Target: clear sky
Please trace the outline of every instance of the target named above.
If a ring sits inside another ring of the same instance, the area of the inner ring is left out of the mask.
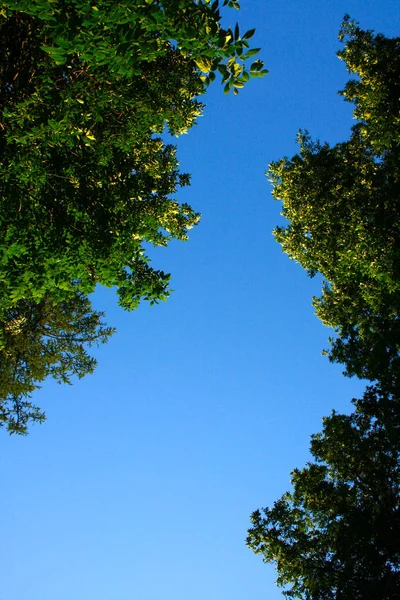
[[[242,0],[242,12],[229,11],[226,26],[239,19],[242,31],[257,26],[254,45],[264,48],[260,54],[271,74],[248,84],[238,97],[224,96],[218,83],[209,89],[205,116],[178,143],[182,171],[192,172],[192,186],[177,196],[204,214],[188,242],[151,252],[156,266],[172,273],[174,293],[167,303],[151,308],[145,305],[130,315],[118,308],[113,291],[99,291],[94,298],[95,307],[107,312],[107,321],[119,331],[98,353],[99,365],[96,373],[70,387],[47,383],[35,398],[48,413],[47,423],[34,427],[26,439],[1,433],[3,491],[1,496],[2,534],[0,600],[247,600],[255,598],[281,599],[273,568],[265,565],[243,544],[252,510],[272,504],[290,485],[290,471],[308,461],[309,435],[321,429],[321,418],[332,410],[349,411],[350,399],[364,388],[360,382],[347,379],[321,355],[329,334],[313,314],[311,296],[319,293],[320,281],[309,279],[299,266],[286,258],[270,233],[279,220],[280,205],[272,199],[265,173],[268,163],[297,151],[294,142],[298,128],[307,128],[313,136],[334,143],[347,137],[352,124],[350,107],[336,93],[348,79],[344,64],[336,58],[338,28],[346,12],[363,26],[391,36],[400,35],[400,8],[398,0]]]

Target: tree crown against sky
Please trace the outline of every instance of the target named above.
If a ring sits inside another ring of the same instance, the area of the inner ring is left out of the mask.
[[[289,256],[299,262],[311,277],[319,273],[325,278],[322,296],[313,300],[316,312],[322,322],[335,329],[338,337],[332,341],[330,359],[345,364],[347,374],[368,378],[376,383],[368,387],[362,399],[353,401],[356,410],[350,415],[334,413],[323,420],[323,433],[312,436],[311,451],[314,462],[292,472],[292,490],[283,495],[273,506],[253,513],[247,543],[253,551],[277,566],[278,582],[287,597],[314,600],[396,599],[400,593],[400,424],[399,416],[400,377],[400,203],[400,150],[398,126],[400,115],[400,38],[389,39],[361,29],[347,18],[341,27],[340,38],[346,45],[339,53],[350,72],[359,77],[347,84],[341,95],[355,104],[354,115],[358,120],[348,141],[331,146],[312,141],[307,132],[299,133],[300,153],[290,160],[285,158],[272,164],[269,173],[274,186],[274,196],[283,202],[283,212],[290,224],[275,229],[275,237]]]
[[[0,426],[5,426],[10,433],[27,434],[28,424],[43,421],[45,417],[44,413],[30,401],[31,395],[48,376],[60,383],[71,383],[71,377],[76,376],[80,378],[93,371],[97,363],[95,359],[89,355],[88,348],[106,342],[114,331],[111,327],[107,327],[102,320],[103,314],[92,309],[90,301],[79,292],[66,301],[55,304],[48,298],[38,303],[22,301],[8,313],[8,321],[1,323],[0,338]]]
[[[286,597],[314,600],[353,600],[371,598],[386,600],[398,598],[400,591],[400,435],[399,389],[392,395],[379,386],[366,389],[363,399],[354,401],[355,412],[349,416],[335,413],[323,420],[323,432],[312,437],[311,452],[314,460],[304,468],[294,470],[292,474],[293,490],[283,495],[271,508],[255,511],[251,517],[252,524],[247,540],[249,547],[257,554],[261,554],[266,562],[275,562],[278,573],[278,584],[284,587]]]
[[[400,120],[400,38],[391,39],[362,30],[353,21],[345,20],[339,35],[345,45],[338,55],[357,79],[349,81],[341,94],[355,104],[354,115],[358,120],[348,141],[331,146],[312,141],[307,131],[299,134],[300,153],[289,160],[285,158],[270,165],[269,175],[274,187],[272,195],[283,203],[283,214],[289,221],[289,225],[276,228],[275,237],[287,254],[301,264],[312,277],[319,272],[325,279],[321,298],[313,298],[317,315],[327,325],[334,328],[338,335],[329,353],[330,359],[345,364],[347,374],[371,379],[399,377],[400,328],[398,316],[400,312],[400,145],[398,124]]]
[[[0,293],[2,311],[28,296],[38,303],[50,294],[56,303],[76,288],[85,293],[92,293],[97,283],[117,287],[121,306],[128,309],[136,308],[142,298],[154,302],[167,297],[169,276],[149,265],[144,245],[166,245],[172,238],[185,240],[189,229],[198,222],[199,216],[192,208],[171,198],[178,188],[189,184],[189,176],[179,172],[175,148],[162,140],[160,135],[166,128],[173,136],[186,132],[204,110],[199,98],[219,73],[227,91],[231,89],[236,93],[252,77],[266,74],[261,61],[252,59],[259,49],[251,49],[248,41],[254,30],[241,35],[238,24],[233,30],[221,27],[220,3],[189,0],[114,2],[101,0],[95,4],[87,0],[15,2],[7,0],[0,10],[0,42],[4,50],[0,63],[0,142],[2,154],[0,169],[0,217],[2,224]],[[237,2],[229,1],[222,4],[238,9]],[[249,58],[251,63],[250,70],[244,66]]]
[[[6,0],[0,7],[0,149],[0,321],[3,333],[0,359],[2,419],[11,432],[26,433],[28,421],[41,421],[42,413],[30,403],[30,395],[48,375],[67,383],[73,373],[80,377],[92,371],[96,362],[87,354],[87,344],[107,340],[112,330],[104,325],[86,297],[99,285],[117,288],[120,306],[129,310],[137,308],[142,299],[155,303],[168,297],[169,275],[151,266],[147,255],[149,246],[166,246],[171,239],[186,240],[189,229],[198,223],[200,215],[187,204],[181,204],[172,196],[190,181],[190,175],[180,173],[175,147],[160,136],[166,132],[175,137],[189,130],[205,108],[199,99],[218,75],[226,91],[236,94],[251,78],[264,76],[263,62],[254,58],[260,49],[249,47],[255,29],[240,34],[239,25],[226,29],[220,24],[222,7],[239,9],[237,0],[214,1],[178,0],[125,0],[121,2],[77,0],[34,0],[30,2]]]

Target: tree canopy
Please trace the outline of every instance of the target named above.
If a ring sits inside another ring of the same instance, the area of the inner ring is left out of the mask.
[[[316,313],[324,323],[334,328],[338,335],[332,346],[330,358],[345,364],[347,373],[374,380],[383,377],[398,378],[400,373],[399,351],[400,347],[399,311],[400,307],[400,142],[399,134],[400,104],[400,38],[391,39],[362,30],[353,22],[346,19],[339,34],[346,47],[338,55],[358,79],[349,81],[341,95],[355,104],[354,115],[358,120],[348,141],[331,146],[312,141],[307,132],[299,133],[300,153],[290,160],[285,158],[270,165],[269,175],[274,187],[272,195],[283,203],[283,215],[290,221],[287,226],[275,228],[275,237],[287,254],[302,265],[312,277],[319,272],[325,278],[322,296],[314,299]]]
[[[192,208],[171,198],[178,188],[189,183],[189,175],[179,173],[175,147],[165,143],[159,135],[167,128],[173,136],[186,132],[204,109],[198,99],[219,73],[227,91],[241,89],[251,76],[261,76],[266,73],[260,60],[255,60],[247,70],[244,63],[259,51],[248,46],[254,29],[241,36],[238,24],[233,30],[222,28],[219,2],[187,0],[127,0],[116,3],[106,0],[95,3],[84,0],[35,0],[29,3],[5,0],[0,11],[0,42],[3,49],[0,65],[0,201],[1,239],[0,311],[8,309],[27,296],[38,302],[50,295],[57,302],[76,289],[86,294],[92,292],[97,284],[117,287],[121,306],[128,309],[136,308],[142,297],[153,302],[167,297],[169,276],[149,265],[144,245],[166,245],[171,238],[186,240],[188,230],[198,222],[199,216]],[[239,4],[232,0],[223,4],[237,9]]]
[[[87,355],[85,343],[105,342],[110,333],[85,297],[99,285],[116,288],[122,308],[135,309],[142,299],[155,303],[168,297],[169,275],[150,265],[148,246],[166,246],[171,239],[186,240],[189,229],[198,223],[200,215],[187,204],[180,204],[173,194],[190,183],[190,175],[180,172],[175,147],[160,136],[165,132],[175,136],[188,132],[205,108],[200,98],[218,75],[226,92],[237,94],[250,78],[266,75],[262,61],[254,58],[260,49],[249,47],[254,28],[241,35],[238,24],[228,29],[221,26],[222,8],[240,9],[237,0],[122,0],[117,3],[111,0],[3,0],[0,9],[0,289],[0,326],[3,332],[0,350],[2,420],[12,432],[26,432],[28,420],[40,421],[43,414],[26,400],[48,374],[63,382],[91,371],[96,362]]]
[[[332,146],[313,141],[307,132],[299,133],[300,152],[290,160],[285,158],[270,165],[269,174],[274,187],[273,196],[283,202],[283,213],[289,224],[275,229],[275,236],[285,252],[304,267],[310,276],[321,274],[324,279],[322,296],[313,300],[318,317],[336,332],[329,354],[330,359],[344,364],[348,375],[355,375],[372,381],[361,400],[354,400],[355,411],[349,415],[334,413],[323,421],[323,432],[312,437],[311,454],[314,460],[292,474],[292,490],[283,495],[273,506],[253,513],[247,543],[254,552],[276,565],[279,583],[287,597],[311,600],[394,600],[400,593],[400,293],[400,38],[389,39],[360,28],[347,18],[342,25],[339,37],[345,44],[339,55],[356,79],[349,81],[341,95],[355,104],[354,115],[357,120],[349,140]]]
[[[106,342],[114,331],[111,327],[107,327],[102,320],[103,314],[92,309],[90,301],[79,292],[65,301],[54,304],[49,298],[37,303],[21,300],[14,308],[9,310],[7,320],[1,324],[0,335],[0,427],[5,426],[10,433],[27,434],[29,422],[43,422],[45,414],[30,401],[31,395],[48,376],[60,383],[71,383],[71,376],[82,377],[93,371],[98,361],[88,354],[88,348]]]
[[[399,393],[392,394],[379,387],[370,386],[361,400],[354,401],[355,411],[351,416],[334,413],[323,420],[323,432],[312,437],[311,452],[314,460],[301,470],[296,469],[292,474],[293,490],[284,494],[273,506],[253,513],[247,543],[254,552],[263,556],[265,562],[275,562],[278,573],[277,583],[284,588],[286,597],[313,600],[363,600],[367,599],[394,600],[400,596],[400,429]]]

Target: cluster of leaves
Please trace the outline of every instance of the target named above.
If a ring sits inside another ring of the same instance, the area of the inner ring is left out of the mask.
[[[353,22],[345,21],[340,35],[347,41],[345,49],[339,53],[349,70],[361,78],[355,82],[350,80],[342,94],[355,103],[354,117],[361,119],[354,127],[349,141],[331,147],[327,144],[314,143],[306,133],[299,133],[300,153],[290,160],[285,158],[270,165],[269,175],[274,187],[273,196],[283,202],[283,214],[289,221],[289,225],[275,229],[275,237],[289,256],[300,263],[311,276],[320,273],[325,279],[322,297],[313,299],[317,315],[325,324],[334,328],[338,334],[330,352],[330,359],[345,364],[347,374],[375,380],[383,377],[398,378],[400,374],[400,329],[398,316],[400,312],[400,149],[399,127],[400,121],[400,38],[392,39],[362,31]]]
[[[10,433],[27,434],[28,422],[43,422],[45,414],[30,402],[30,396],[49,375],[59,383],[71,383],[71,377],[76,376],[80,378],[93,371],[96,365],[96,360],[88,354],[88,347],[106,342],[113,333],[113,329],[104,325],[102,320],[103,314],[92,310],[90,301],[80,293],[74,293],[68,300],[54,304],[49,298],[37,303],[22,300],[8,312],[7,319],[2,322],[0,332],[0,426],[5,426]]]
[[[0,41],[5,51],[0,64],[0,142],[2,153],[0,169],[0,218],[2,222],[2,265],[0,310],[24,298],[30,291],[37,302],[51,293],[56,301],[76,286],[85,293],[92,292],[97,283],[118,288],[121,306],[129,309],[136,308],[141,298],[156,301],[167,297],[169,276],[150,267],[142,243],[165,245],[171,238],[186,239],[188,230],[199,221],[199,215],[187,205],[180,205],[169,197],[181,186],[189,184],[189,177],[179,173],[175,150],[157,137],[167,125],[171,134],[187,132],[204,108],[197,99],[218,70],[222,72],[225,85],[237,91],[249,77],[243,62],[257,51],[246,49],[253,30],[240,37],[239,28],[224,30],[219,23],[221,17],[218,2],[210,3],[184,0],[121,2],[99,1],[96,6],[86,0],[52,2],[37,0],[31,3],[6,1],[1,8]],[[256,61],[250,68],[250,73],[263,75],[262,62]]]
[[[179,188],[190,183],[189,175],[180,173],[175,147],[164,142],[160,135],[167,129],[171,135],[185,134],[203,112],[203,104],[198,100],[219,72],[226,90],[238,91],[251,76],[263,76],[266,72],[261,61],[255,60],[247,71],[245,64],[259,51],[248,44],[254,29],[241,36],[239,27],[225,29],[220,25],[222,7],[240,8],[236,1],[214,2],[199,0],[99,0],[95,2],[87,0],[5,0],[0,7],[0,150],[0,322],[8,323],[9,313],[25,301],[38,306],[50,299],[54,305],[67,301],[76,293],[91,294],[98,284],[117,288],[120,306],[129,310],[136,308],[142,299],[154,303],[167,298],[170,275],[152,267],[146,251],[149,246],[166,246],[171,239],[186,240],[189,229],[198,223],[200,215],[187,204],[179,204],[173,197]]]
[[[344,365],[347,373],[372,381],[361,400],[354,400],[355,410],[351,415],[333,414],[324,420],[323,432],[312,437],[311,451],[314,461],[292,474],[292,491],[285,494],[273,506],[253,513],[247,543],[254,552],[263,556],[265,562],[275,562],[279,581],[287,597],[311,600],[363,600],[369,598],[392,600],[400,596],[400,232],[400,38],[389,39],[361,29],[347,18],[341,27],[340,38],[346,45],[338,54],[356,79],[349,82],[341,94],[355,105],[354,116],[358,120],[348,141],[332,146],[312,141],[307,133],[299,133],[300,152],[290,160],[285,158],[270,165],[269,175],[274,187],[274,197],[283,202],[283,213],[289,225],[275,229],[275,237],[289,256],[300,263],[310,276],[321,274],[324,278],[322,297],[313,300],[318,317],[336,332],[328,358]]]
[[[399,389],[396,394],[387,393],[380,387],[370,386],[361,400],[355,401],[355,412],[349,416],[335,413],[324,419],[323,432],[312,437],[311,454],[316,461],[292,473],[293,490],[283,495],[273,506],[253,513],[247,543],[255,553],[263,555],[265,562],[275,561],[278,572],[278,584],[285,587],[284,595],[290,598],[303,598],[315,600],[364,600],[368,598],[392,600],[400,596],[400,432]]]
[[[354,74],[357,78],[348,82],[344,90],[340,92],[345,100],[355,105],[354,116],[359,122],[356,128],[360,131],[365,142],[376,155],[386,155],[387,151],[400,142],[399,114],[400,110],[400,81],[399,77],[400,67],[400,38],[388,38],[381,34],[376,34],[369,30],[362,30],[347,17],[343,24],[338,38],[346,44],[338,54],[339,58],[344,61],[350,73]]]

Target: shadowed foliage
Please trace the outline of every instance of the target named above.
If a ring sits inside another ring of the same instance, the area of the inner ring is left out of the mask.
[[[42,422],[45,417],[43,412],[30,401],[31,395],[48,376],[60,383],[71,383],[71,376],[82,377],[94,371],[97,361],[88,354],[88,347],[106,342],[115,330],[105,326],[102,320],[103,314],[92,310],[90,301],[81,294],[77,293],[68,300],[54,304],[49,300],[43,300],[38,304],[33,304],[27,301],[20,301],[17,306],[9,310],[7,321],[1,323],[0,336],[0,426],[4,426],[12,433],[27,433],[29,422]]]
[[[289,225],[275,229],[275,237],[287,254],[301,264],[312,277],[319,272],[325,279],[322,297],[313,299],[317,315],[327,325],[334,328],[338,335],[329,353],[330,359],[345,364],[347,374],[370,379],[398,380],[400,372],[400,327],[399,323],[400,291],[400,38],[390,39],[359,29],[353,22],[345,21],[340,36],[346,46],[339,54],[350,72],[359,78],[348,83],[341,94],[355,105],[354,116],[360,121],[353,127],[350,140],[333,146],[312,141],[307,133],[299,133],[300,153],[290,160],[285,158],[270,165],[269,175],[274,186],[273,196],[283,202],[283,214],[289,221]]]
[[[274,187],[273,196],[283,202],[283,213],[289,224],[275,229],[275,236],[285,252],[304,267],[310,276],[321,274],[324,278],[322,297],[313,300],[318,317],[337,332],[328,355],[330,360],[344,364],[346,375],[355,375],[372,381],[361,400],[354,400],[355,412],[349,415],[334,413],[323,421],[323,432],[312,437],[311,454],[314,460],[292,474],[292,490],[283,495],[273,506],[253,513],[247,543],[252,550],[276,566],[279,584],[287,597],[314,600],[394,600],[400,597],[400,326],[400,38],[391,39],[361,29],[347,18],[341,27],[340,38],[345,44],[339,55],[356,79],[349,82],[341,94],[355,105],[354,116],[358,120],[348,141],[331,146],[312,141],[307,132],[299,133],[300,152],[290,160],[285,158],[270,165],[269,174]]]
[[[117,2],[101,0],[95,4],[86,0],[36,0],[28,2],[5,0],[0,11],[0,43],[3,50],[0,62],[0,228],[0,312],[28,296],[37,302],[51,295],[55,303],[76,288],[86,294],[92,292],[97,284],[117,287],[121,306],[128,309],[136,308],[142,298],[154,302],[167,298],[169,276],[149,265],[144,245],[165,245],[172,239],[187,240],[187,231],[198,222],[199,216],[192,208],[171,198],[178,188],[189,184],[189,176],[179,173],[175,147],[165,143],[159,135],[166,130],[175,135],[187,132],[204,109],[198,98],[219,73],[226,89],[236,92],[253,76],[264,76],[263,63],[255,59],[247,71],[244,63],[259,51],[248,47],[254,29],[241,36],[238,25],[233,30],[221,28],[220,4],[191,0],[141,0]],[[238,9],[237,1],[224,3]]]
[[[42,421],[42,413],[29,402],[30,394],[48,374],[65,383],[74,373],[80,377],[93,370],[95,361],[87,355],[85,344],[106,341],[111,331],[103,326],[99,314],[93,312],[86,297],[99,285],[116,288],[122,308],[136,309],[143,298],[153,304],[168,297],[170,275],[151,266],[147,253],[150,246],[166,246],[171,239],[186,240],[189,229],[198,223],[200,215],[187,204],[181,204],[172,196],[190,181],[190,175],[180,173],[175,147],[164,140],[163,132],[175,136],[188,132],[205,108],[199,99],[218,75],[226,92],[237,94],[249,79],[267,74],[261,60],[253,59],[260,49],[249,47],[254,29],[241,34],[238,24],[233,29],[220,26],[222,7],[239,9],[238,1],[176,0],[30,0],[3,0],[0,7],[0,257],[0,322],[3,327],[0,394],[3,421],[12,432],[25,433],[28,421]]]
[[[272,508],[255,511],[251,517],[252,526],[247,539],[248,546],[268,562],[275,562],[278,573],[278,584],[285,588],[286,597],[313,600],[394,600],[400,596],[400,433],[399,389],[394,395],[378,387],[368,387],[362,400],[354,401],[355,411],[351,416],[334,413],[324,420],[323,432],[312,437],[311,453],[315,461],[292,473],[293,490],[283,495]]]

